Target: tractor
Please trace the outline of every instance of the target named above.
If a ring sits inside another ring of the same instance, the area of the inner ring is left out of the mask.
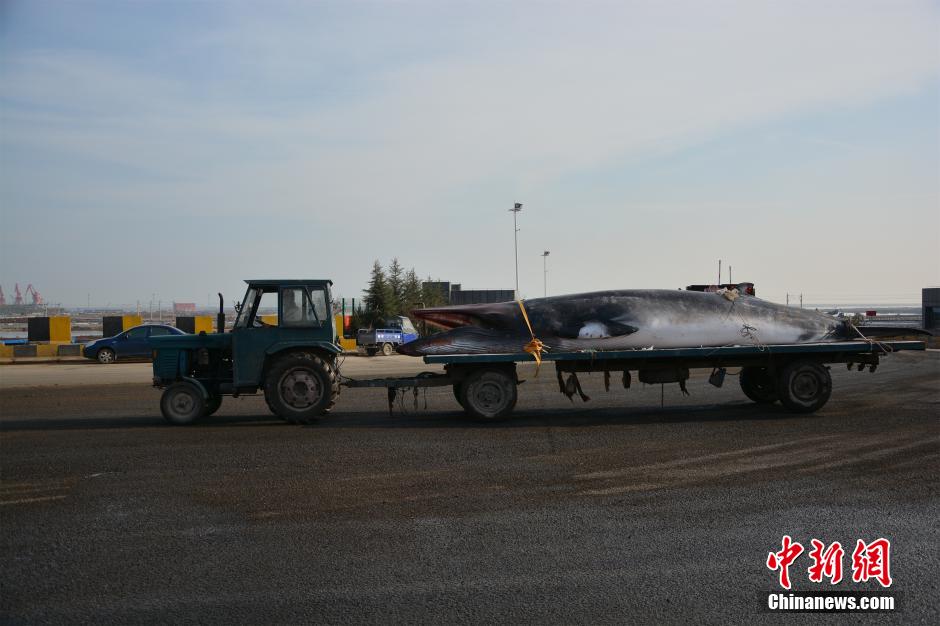
[[[334,342],[336,335],[331,307],[330,280],[246,280],[248,287],[243,301],[236,308],[237,316],[231,332],[225,332],[224,303],[221,294],[217,333],[156,337],[152,339],[154,386],[163,389],[160,405],[164,418],[172,424],[185,425],[218,411],[224,396],[238,397],[262,392],[271,411],[290,423],[310,423],[331,410],[340,391],[336,359],[341,350]]]

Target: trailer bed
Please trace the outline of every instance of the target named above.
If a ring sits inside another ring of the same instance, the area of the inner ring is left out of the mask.
[[[905,350],[925,350],[925,343],[920,341],[860,341],[822,343],[751,346],[731,346],[669,349],[640,349],[609,351],[543,352],[541,356],[542,361],[596,361],[673,359],[702,359],[715,360],[727,357],[783,355],[797,355],[801,354],[822,356],[880,354]],[[467,364],[525,362],[536,361],[532,354],[523,352],[511,354],[471,354],[431,355],[423,357],[425,364]]]

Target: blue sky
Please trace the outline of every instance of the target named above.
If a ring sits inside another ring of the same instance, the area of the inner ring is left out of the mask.
[[[472,289],[513,285],[512,202],[525,203],[520,218],[520,282],[523,296],[542,295],[542,251],[549,249],[549,292],[560,293],[612,288],[673,288],[714,279],[718,257],[774,301],[802,291],[813,302],[917,302],[921,286],[940,284],[940,10],[936,2],[490,3],[348,2],[9,2],[0,6],[0,286],[33,282],[49,300],[71,304],[131,303],[151,299],[201,302],[220,289],[234,300],[246,276],[332,277],[339,295],[359,297],[373,260],[398,256],[404,265]]]

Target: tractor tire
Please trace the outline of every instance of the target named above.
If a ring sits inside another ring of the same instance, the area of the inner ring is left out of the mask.
[[[201,390],[191,383],[187,382],[177,382],[166,388],[161,397],[160,406],[163,417],[170,423],[176,425],[188,425],[193,423],[204,415],[206,410],[206,403],[203,397]]]
[[[383,356],[391,356],[394,352],[394,348],[391,343],[384,343],[381,347],[381,352]]]
[[[462,406],[469,415],[481,421],[498,421],[506,418],[512,411],[518,399],[517,383],[511,370],[501,369],[477,369],[469,374],[465,380],[459,385],[458,391]]]
[[[762,367],[743,367],[739,376],[739,382],[742,390],[747,397],[757,404],[774,404],[778,399],[776,384],[773,377],[767,369]]]
[[[788,364],[780,371],[777,382],[777,393],[782,404],[789,410],[796,413],[812,413],[825,405],[831,395],[832,385],[831,375],[827,367],[817,362],[804,360],[797,360]]]
[[[320,357],[312,354],[300,354],[294,353],[279,359],[271,366],[265,379],[264,388],[265,400],[273,412],[289,423],[309,424],[332,409],[339,393],[339,384],[337,375],[332,365]]]

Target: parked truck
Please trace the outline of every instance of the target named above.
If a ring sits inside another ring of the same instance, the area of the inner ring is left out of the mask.
[[[389,356],[393,354],[396,346],[416,339],[418,334],[409,318],[405,316],[399,316],[387,320],[384,328],[359,329],[356,338],[358,353],[370,356],[378,354]]]

